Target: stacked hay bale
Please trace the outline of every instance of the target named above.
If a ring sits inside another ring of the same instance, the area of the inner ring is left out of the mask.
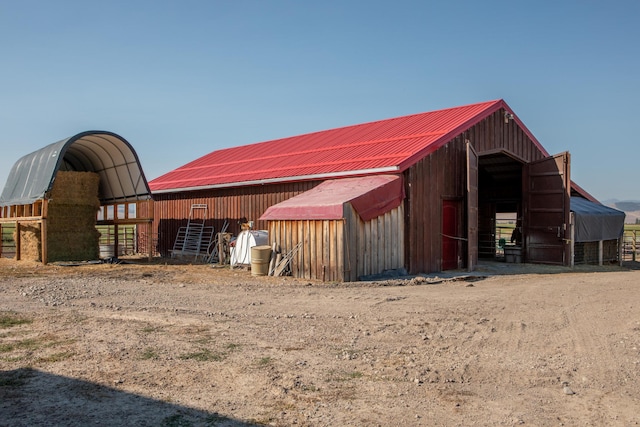
[[[94,260],[99,258],[99,233],[96,229],[96,213],[100,206],[98,195],[99,187],[99,176],[92,172],[69,172],[61,171],[56,174],[55,181],[49,197],[47,219],[47,241],[48,261],[71,261]]]
[[[33,221],[29,221],[27,222],[21,222],[18,228],[15,229],[13,235],[14,242],[17,241],[17,233],[20,233],[20,260],[37,261],[42,261],[41,244],[41,226],[39,222]]]

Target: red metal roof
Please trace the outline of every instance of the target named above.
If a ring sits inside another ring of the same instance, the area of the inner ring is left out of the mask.
[[[314,179],[323,179],[368,174],[401,172],[440,147],[460,133],[502,108],[513,114],[503,99],[355,125],[215,151],[150,181],[149,186],[153,192],[167,192],[213,188]],[[547,153],[515,115],[515,119],[543,153]]]
[[[350,203],[364,222],[377,217],[399,206],[405,198],[402,180],[402,175],[374,175],[360,177],[331,180],[325,181],[312,189],[270,207],[265,212],[259,220],[309,220],[340,219],[345,217],[344,204]]]

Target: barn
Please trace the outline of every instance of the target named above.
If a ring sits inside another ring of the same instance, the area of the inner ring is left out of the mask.
[[[138,235],[149,235],[146,252],[153,254],[151,234],[153,205],[149,188],[137,155],[131,145],[123,138],[115,133],[104,131],[87,131],[48,145],[39,150],[24,156],[14,164],[0,197],[0,229],[11,227],[14,231],[15,259],[27,259],[42,262],[92,260],[100,256],[100,235],[95,226],[101,226],[112,234],[111,244],[118,248],[119,227],[134,226],[144,228],[136,231]]]
[[[571,265],[571,196],[598,204],[596,200],[570,179],[571,158],[568,152],[550,155],[503,99],[485,102],[366,123],[215,151],[152,180],[149,184],[155,199],[154,219],[160,252],[168,256],[180,228],[188,224],[190,208],[195,205],[206,206],[210,215],[205,221],[216,230],[227,222],[231,233],[239,233],[242,224],[253,224],[254,228],[269,231],[270,242],[281,245],[284,251],[299,246],[293,264],[293,275],[322,280],[356,280],[362,276],[402,268],[411,274],[461,268],[474,269],[479,259],[496,257],[495,217],[503,213],[512,213],[517,219],[521,237],[517,243],[519,259],[525,262]]]

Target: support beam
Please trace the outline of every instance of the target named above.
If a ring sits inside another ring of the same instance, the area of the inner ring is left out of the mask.
[[[598,265],[601,266],[603,265],[603,242],[601,239],[598,243]]]

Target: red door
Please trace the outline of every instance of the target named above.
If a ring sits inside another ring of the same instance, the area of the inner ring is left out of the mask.
[[[459,247],[458,225],[459,207],[459,202],[444,200],[443,202],[442,215],[442,270],[458,269]]]

